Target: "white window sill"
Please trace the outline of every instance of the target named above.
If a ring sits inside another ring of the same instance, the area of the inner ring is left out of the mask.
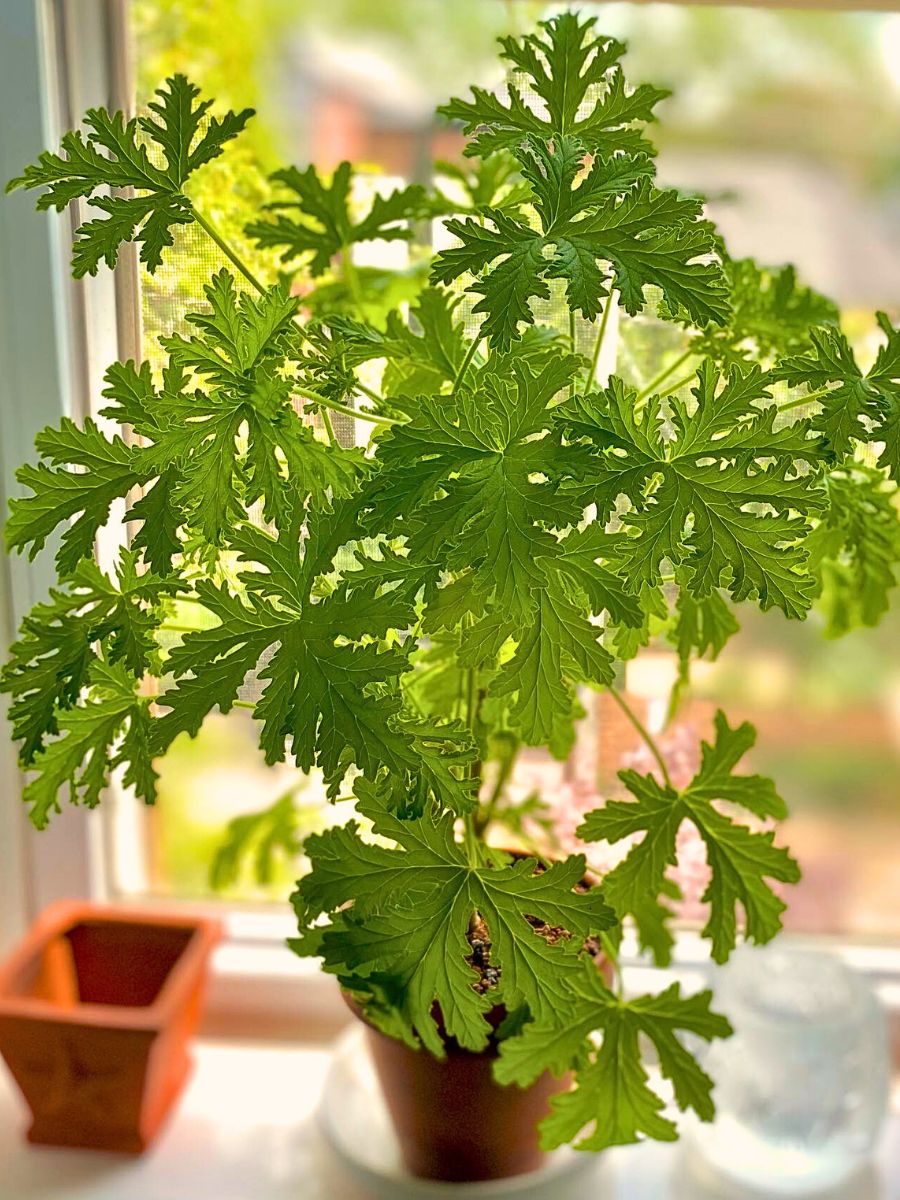
[[[0,1071],[0,1200],[186,1200],[207,1195],[223,1200],[367,1200],[344,1175],[335,1176],[336,1167],[318,1129],[316,1111],[329,1067],[331,1052],[321,1045],[294,1043],[275,1044],[200,1040],[195,1047],[196,1071],[174,1114],[153,1148],[141,1159],[29,1146],[23,1139],[28,1117],[7,1073]],[[766,1200],[765,1196],[685,1181],[680,1147],[653,1143],[607,1153],[597,1180],[603,1200]],[[871,1175],[854,1187],[843,1186],[838,1200],[897,1200],[900,1173],[900,1106],[897,1102]]]

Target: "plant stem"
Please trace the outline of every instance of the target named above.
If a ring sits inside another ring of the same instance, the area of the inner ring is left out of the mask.
[[[230,261],[260,294],[265,292],[265,288],[228,244],[210,220],[194,207],[193,214],[196,221]]]
[[[636,730],[647,746],[659,767],[666,786],[674,790],[673,784],[663,757],[654,739],[644,724],[626,701],[619,691],[610,685],[606,690]]]
[[[466,373],[476,353],[481,339],[476,336],[471,342],[466,354],[455,377],[450,395],[452,399],[456,395],[462,383]]]
[[[326,408],[322,408],[321,415],[323,423],[330,445],[334,446],[338,445],[338,440],[336,436],[329,412]]]
[[[324,408],[356,418],[360,418],[377,425],[392,426],[404,423],[396,419],[379,415],[365,409],[355,409],[340,402],[331,400],[314,391],[296,383],[292,383],[292,388],[296,393],[316,403]]]
[[[485,805],[478,813],[475,820],[475,829],[479,836],[484,834],[493,819],[498,804],[503,795],[506,785],[511,777],[518,753],[518,748],[504,761],[500,765],[496,779],[490,795]]]
[[[691,349],[688,349],[668,366],[659,373],[638,395],[638,399],[641,400],[652,394],[654,390],[672,374],[686,361],[690,358],[693,353]]]
[[[364,394],[377,403],[383,402],[383,397],[357,379],[356,383],[359,390]]]
[[[602,314],[594,344],[586,387],[590,388],[594,382],[598,363],[608,324],[609,318],[613,305],[613,295],[611,291],[607,298]]]
[[[474,813],[470,812],[464,816],[464,829],[465,843],[469,860],[469,865],[474,868],[481,865],[481,855],[479,843],[479,834]],[[465,673],[466,691],[466,723],[474,736],[474,728],[477,717],[478,701],[476,669],[468,668]],[[472,764],[471,771],[472,777],[477,777],[477,764]]]
[[[253,702],[244,701],[237,699],[233,701],[233,707],[247,709],[254,712],[257,705]]]
[[[341,259],[343,277],[361,320],[366,321],[366,308],[358,274],[352,260],[351,246],[342,246]]]
[[[657,393],[660,399],[672,395],[685,385],[693,380],[696,375],[696,369],[681,377],[673,384],[667,387],[665,391]]]
[[[778,412],[784,412],[816,402],[828,394],[832,390],[827,388],[793,400],[776,407]]]

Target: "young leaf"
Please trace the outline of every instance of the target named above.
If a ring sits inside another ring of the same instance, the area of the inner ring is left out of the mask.
[[[667,867],[676,866],[676,837],[684,820],[693,822],[705,842],[712,879],[702,899],[710,904],[710,915],[703,934],[711,938],[713,959],[724,963],[737,942],[737,905],[744,909],[744,938],[760,943],[768,942],[781,928],[780,915],[786,906],[771,889],[766,879],[795,884],[800,878],[799,868],[787,851],[774,845],[774,832],[755,832],[714,806],[719,800],[742,807],[761,820],[785,817],[786,809],[771,780],[760,776],[734,775],[734,767],[755,742],[755,730],[746,722],[732,729],[721,711],[716,714],[714,743],[703,743],[701,769],[682,792],[661,784],[651,775],[642,776],[629,769],[618,774],[637,802],[612,801],[588,814],[577,833],[585,840],[616,842],[640,832],[646,835],[604,879],[605,894],[619,913],[640,917],[642,902],[663,892]],[[645,940],[665,959],[668,947],[644,930]]]
[[[88,688],[82,702],[59,711],[56,722],[59,736],[43,746],[32,762],[34,773],[25,787],[23,798],[30,807],[29,817],[37,829],[45,828],[53,811],[60,812],[60,793],[68,786],[70,803],[93,807],[98,804],[111,770],[124,763],[127,767],[123,781],[134,786],[138,795],[150,804],[155,800],[156,775],[152,766],[147,734],[149,700],[136,696],[135,682],[121,664],[113,667],[98,660],[91,664],[87,678]]]
[[[467,349],[463,326],[454,319],[459,300],[444,289],[429,287],[424,289],[410,310],[408,322],[397,312],[389,313],[384,332],[349,318],[338,315],[328,320],[329,328],[342,339],[339,345],[332,347],[332,354],[345,353],[352,365],[384,357],[386,364],[382,385],[395,405],[399,396],[415,397],[438,393],[445,383],[454,381]]]
[[[10,711],[14,737],[21,740],[20,761],[29,765],[42,747],[47,736],[57,733],[59,713],[76,705],[95,665],[101,661],[94,644],[102,644],[104,660],[110,665],[120,663],[138,681],[156,662],[157,647],[152,635],[157,623],[152,606],[179,587],[176,579],[162,579],[151,571],[138,574],[135,553],[122,551],[115,580],[111,580],[90,560],[81,560],[59,589],[51,589],[49,602],[37,604],[23,620],[19,640],[10,648],[10,658],[0,674],[0,690],[13,695]]]
[[[154,115],[126,120],[123,113],[91,108],[85,116],[86,135],[74,130],[63,136],[60,155],[44,151],[37,162],[7,184],[7,192],[19,187],[48,189],[39,196],[37,208],[63,210],[76,198],[85,197],[91,206],[104,212],[107,217],[83,223],[76,231],[72,266],[75,277],[96,273],[101,260],[114,268],[122,242],[135,241],[141,245],[140,259],[152,274],[160,265],[164,250],[173,244],[172,226],[193,221],[193,209],[184,187],[193,172],[222,153],[225,143],[240,134],[254,110],[225,113],[222,118],[206,118],[212,100],[195,103],[200,90],[178,73],[165,81],[148,107]],[[97,195],[98,189],[112,188],[113,196]],[[137,194],[121,195],[126,190]]]
[[[783,379],[792,386],[804,385],[812,392],[826,391],[815,398],[820,410],[810,418],[811,426],[825,435],[838,454],[848,453],[854,442],[881,441],[885,443],[877,465],[891,469],[892,478],[900,481],[900,330],[894,329],[885,313],[877,313],[877,319],[885,339],[870,370],[864,374],[858,365],[847,338],[840,329],[827,327],[809,331],[813,348],[807,353],[784,359],[772,370],[773,377]]]
[[[577,136],[591,154],[607,157],[618,151],[653,153],[653,148],[636,125],[654,120],[653,107],[669,93],[645,84],[632,90],[627,88],[619,61],[626,47],[615,39],[593,36],[594,17],[581,23],[574,13],[562,13],[539,25],[543,33],[528,35],[519,41],[512,37],[500,38],[504,56],[516,71],[528,77],[529,85],[545,104],[545,113],[527,104],[515,79],[507,84],[509,104],[481,88],[473,87],[471,101],[454,99],[437,110],[449,119],[461,121],[467,134],[474,134],[465,151],[467,155],[485,157],[504,149],[514,149],[529,135],[550,142],[561,136]]]
[[[375,240],[409,240],[412,235],[407,222],[425,214],[425,189],[417,185],[394,191],[387,197],[375,196],[369,210],[361,220],[353,219],[351,198],[353,175],[351,164],[345,161],[337,167],[328,186],[313,165],[303,171],[293,167],[275,172],[271,178],[289,193],[288,198],[270,203],[265,207],[276,215],[274,220],[257,221],[248,226],[247,233],[261,247],[282,249],[281,262],[303,257],[312,276],[320,276],[328,270],[334,257],[357,243]]]
[[[662,1115],[664,1105],[642,1064],[640,1038],[647,1038],[656,1050],[662,1075],[672,1083],[677,1105],[682,1110],[693,1109],[702,1120],[711,1121],[714,1111],[711,1096],[713,1084],[679,1037],[684,1034],[709,1040],[730,1036],[732,1030],[726,1018],[710,1011],[711,992],[706,991],[684,998],[677,982],[658,995],[645,995],[626,1001],[606,990],[594,965],[586,966],[574,1001],[554,1020],[527,1024],[522,1034],[502,1042],[494,1074],[500,1083],[526,1086],[548,1068],[558,1076],[575,1067],[577,1087],[551,1099],[551,1114],[540,1125],[542,1146],[550,1150],[587,1132],[576,1144],[579,1149],[596,1151],[649,1138],[671,1142],[678,1136],[675,1124]],[[591,1036],[595,1031],[603,1036],[598,1050]]]

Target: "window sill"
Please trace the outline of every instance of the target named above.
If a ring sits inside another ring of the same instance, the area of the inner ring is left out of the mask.
[[[0,1069],[0,1200],[180,1200],[206,1194],[220,1200],[299,1200],[365,1199],[338,1170],[319,1132],[315,1115],[332,1056],[325,1046],[299,1043],[268,1044],[202,1039],[195,1045],[196,1069],[181,1102],[155,1147],[141,1159],[28,1146],[22,1137],[28,1119],[8,1074]],[[681,1147],[653,1143],[611,1151],[597,1167],[606,1200],[755,1200],[749,1193],[706,1187],[692,1178],[686,1186]],[[839,1200],[891,1200],[900,1171],[900,1099],[899,1095],[874,1168],[856,1187],[843,1186]]]

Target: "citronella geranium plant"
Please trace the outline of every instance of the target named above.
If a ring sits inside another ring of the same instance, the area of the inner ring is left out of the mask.
[[[710,1010],[710,993],[622,997],[595,966],[598,945],[612,955],[626,919],[658,962],[668,961],[676,838],[685,821],[700,831],[711,872],[704,933],[722,963],[740,936],[763,944],[777,933],[784,904],[771,885],[796,882],[799,869],[770,827],[786,810],[771,780],[739,771],[755,732],[718,714],[695,777],[681,788],[617,687],[621,664],[656,634],[672,640],[686,675],[692,656],[718,653],[737,626],[732,607],[747,602],[803,619],[827,578],[877,619],[892,581],[897,542],[892,496],[900,463],[900,334],[883,318],[884,344],[867,374],[859,368],[828,301],[799,286],[793,274],[730,260],[697,198],[657,187],[647,126],[663,90],[625,84],[619,43],[568,13],[501,47],[513,75],[502,96],[477,89],[440,110],[466,129],[471,168],[445,167],[440,188],[407,187],[359,208],[349,163],[324,178],[313,166],[276,173],[277,200],[248,229],[286,276],[263,287],[190,199],[191,179],[241,131],[251,112],[212,117],[184,77],[168,79],[139,120],[97,110],[10,186],[41,188],[42,209],[84,200],[103,214],[80,225],[73,250],[76,276],[114,265],[122,242],[135,241],[150,272],[174,249],[173,226],[197,222],[230,260],[211,280],[186,332],[164,337],[165,370],[117,362],[108,371],[104,414],[130,431],[128,439],[67,420],[38,436],[39,465],[22,467],[6,531],[8,547],[36,554],[59,526],[57,588],[27,617],[4,674],[34,824],[43,828],[63,797],[96,805],[112,768],[148,803],[154,802],[154,759],[214,710],[229,711],[252,675],[262,687],[253,710],[266,760],[321,770],[331,797],[352,795],[366,828],[352,822],[306,840],[312,867],[295,892],[299,953],[319,957],[380,1028],[440,1058],[447,1036],[474,1052],[499,1039],[496,1080],[524,1086],[543,1072],[576,1070],[577,1086],[555,1098],[542,1139],[594,1148],[676,1133],[640,1060],[639,1036],[652,1041],[678,1107],[712,1117],[711,1083],[679,1036],[725,1037],[729,1024]],[[591,811],[578,831],[583,841],[639,839],[600,883],[587,888],[582,854],[548,864],[498,851],[486,839],[519,745],[570,751],[582,686],[608,690],[648,740],[658,769],[620,775],[629,795]],[[647,382],[595,378],[614,303],[625,322],[646,310],[683,332],[683,349]],[[405,238],[416,264],[428,261],[423,231],[438,214],[452,237],[409,310],[382,316],[386,273],[354,267],[354,245]],[[112,578],[94,564],[94,537],[123,497],[134,534]],[[368,449],[342,447],[333,433],[333,413],[363,417],[372,432]],[[201,616],[173,648],[164,634],[175,610]],[[473,921],[490,937],[489,956],[473,954]],[[781,380],[796,391],[779,406],[771,390]],[[501,1005],[508,1015],[498,1031],[486,1018]],[[880,442],[878,465],[858,450]]]

